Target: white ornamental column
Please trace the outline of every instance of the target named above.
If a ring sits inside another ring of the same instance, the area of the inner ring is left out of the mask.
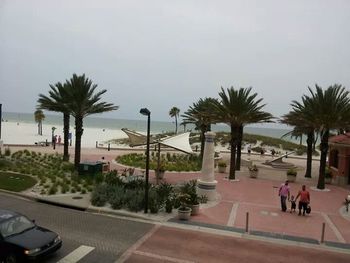
[[[206,195],[209,201],[216,200],[216,187],[217,181],[215,180],[214,169],[214,139],[216,134],[213,132],[205,132],[205,143],[203,157],[201,175],[201,179],[198,179],[197,188],[197,193],[199,196]]]

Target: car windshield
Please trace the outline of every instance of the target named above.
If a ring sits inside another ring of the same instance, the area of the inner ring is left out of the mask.
[[[27,218],[23,216],[17,216],[5,221],[1,223],[0,224],[0,230],[1,234],[4,238],[13,235],[15,235],[29,229],[35,227],[34,223]]]

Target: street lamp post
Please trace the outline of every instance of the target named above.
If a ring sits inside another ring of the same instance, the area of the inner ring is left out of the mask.
[[[146,173],[145,192],[145,204],[144,213],[148,213],[148,200],[149,182],[149,161],[150,143],[150,116],[151,112],[146,108],[142,108],[140,111],[141,114],[147,116],[147,135],[146,154]]]
[[[2,104],[0,104],[0,140],[1,138],[1,132],[2,118]]]

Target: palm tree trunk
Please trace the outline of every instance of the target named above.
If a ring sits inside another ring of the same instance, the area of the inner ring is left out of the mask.
[[[178,127],[177,120],[177,115],[175,115],[175,126],[176,124],[175,134],[177,134]]]
[[[320,147],[321,153],[320,162],[319,175],[317,187],[319,189],[324,189],[325,187],[325,180],[324,182],[325,176],[326,161],[328,150],[328,145],[329,133],[329,129],[326,129],[321,136],[321,142]]]
[[[76,116],[75,119],[76,136],[75,147],[75,152],[74,165],[76,170],[80,169],[79,168],[80,161],[81,155],[81,139],[83,132],[83,118],[80,116]]]
[[[63,120],[64,128],[63,126],[64,132],[64,146],[63,161],[69,161],[69,148],[68,150],[69,142],[69,129],[70,119],[70,115],[66,113],[64,113],[63,116]]]
[[[40,120],[38,123],[38,135],[40,135]]]
[[[313,145],[314,137],[314,132],[312,131],[307,134],[307,160],[305,176],[307,178],[311,178],[312,162]]]
[[[242,146],[243,132],[243,126],[242,124],[239,128],[238,136],[237,149],[237,154],[236,165],[235,169],[238,171],[240,170],[241,164],[241,150]]]
[[[232,124],[231,126],[231,134],[230,145],[231,149],[230,150],[231,154],[230,159],[230,167],[229,178],[230,180],[234,180],[235,178],[235,169],[236,149],[237,145],[236,134],[236,129]]]

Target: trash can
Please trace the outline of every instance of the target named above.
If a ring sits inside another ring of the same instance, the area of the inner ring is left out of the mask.
[[[102,173],[103,169],[104,162],[96,161],[85,161],[81,163],[80,162],[78,171],[79,175],[94,175],[100,173]]]

